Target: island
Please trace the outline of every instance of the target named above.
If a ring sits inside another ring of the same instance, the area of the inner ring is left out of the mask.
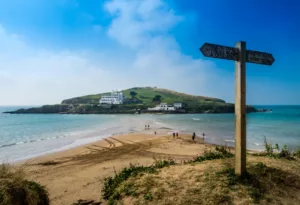
[[[131,114],[154,113],[172,114],[189,113],[234,113],[234,104],[228,103],[221,99],[209,97],[192,95],[161,88],[153,87],[135,87],[125,90],[84,96],[67,99],[62,101],[61,104],[47,105],[26,109],[21,109],[14,111],[5,112],[5,113],[16,114],[36,113],[45,114],[55,114],[53,113],[62,114]],[[246,111],[248,113],[260,111],[251,106],[247,106]]]

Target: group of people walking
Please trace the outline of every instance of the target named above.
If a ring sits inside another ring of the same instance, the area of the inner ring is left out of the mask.
[[[178,134],[178,132],[173,132],[173,138],[180,136]],[[145,125],[145,130],[149,130],[150,129],[150,125]],[[192,139],[194,142],[196,135],[195,131],[192,136]],[[202,133],[203,141],[205,137],[205,133]],[[156,135],[157,134],[155,130],[154,134]]]
[[[195,140],[196,135],[195,132],[194,132],[192,136],[192,140]],[[205,137],[205,133],[202,133],[203,141]]]
[[[178,132],[173,132],[173,138],[180,136],[178,134]],[[194,142],[196,135],[195,131],[192,136],[192,139]],[[205,137],[205,133],[202,133],[203,141]],[[155,134],[156,134],[156,133],[155,132]]]

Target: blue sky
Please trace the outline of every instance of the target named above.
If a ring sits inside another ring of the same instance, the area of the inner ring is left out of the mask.
[[[223,60],[204,58],[198,48],[205,42],[234,46],[238,40],[246,41],[248,49],[269,52],[273,54],[276,60],[272,67],[247,63],[247,104],[300,104],[300,68],[300,4],[295,0],[253,0],[249,1],[229,0],[124,0],[26,0],[0,1],[0,105],[33,105],[59,103],[65,98],[109,91],[113,89],[123,89],[136,86],[156,86],[193,94],[217,97],[230,102],[234,102],[234,62]]]

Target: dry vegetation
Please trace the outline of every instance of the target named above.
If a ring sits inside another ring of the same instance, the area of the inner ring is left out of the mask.
[[[223,157],[219,155],[220,151],[210,151],[201,156],[201,160],[197,160],[200,156],[191,161],[180,164],[168,164],[165,162],[168,167],[155,169],[155,165],[151,167],[141,169],[140,167],[131,165],[131,169],[136,173],[128,175],[128,170],[123,170],[110,180],[113,180],[119,177],[122,178],[105,198],[108,199],[107,204],[151,204],[155,205],[164,204],[246,204],[300,204],[300,161],[296,158],[292,161],[284,159],[277,159],[268,157],[254,156],[248,156],[248,172],[244,177],[239,177],[234,174],[234,159],[229,156]],[[219,156],[215,158],[211,158],[211,156]],[[123,177],[127,174],[127,177]]]
[[[25,179],[25,174],[24,170],[20,167],[16,168],[7,164],[1,164],[0,167],[0,204],[3,205],[48,205],[49,201],[48,194],[44,187],[33,181],[29,181]]]

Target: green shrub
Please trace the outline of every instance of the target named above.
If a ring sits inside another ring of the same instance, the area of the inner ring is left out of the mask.
[[[292,153],[291,152],[288,148],[287,145],[284,145],[284,147],[280,152],[278,155],[279,155],[279,158],[293,159]]]
[[[296,156],[298,155],[294,153],[294,154],[288,149],[287,145],[283,145],[285,146],[280,150],[280,148],[278,144],[274,144],[276,145],[274,146],[270,143],[268,143],[266,137],[265,138],[264,142],[265,144],[265,153],[257,153],[252,155],[257,156],[267,156],[277,158],[284,158],[289,160],[293,160],[295,158],[292,156]],[[277,150],[277,152],[274,152],[274,150]]]
[[[159,168],[168,167],[172,165],[175,165],[175,161],[171,159],[169,160],[155,160],[154,166],[155,168]]]
[[[230,158],[234,156],[235,155],[225,149],[225,147],[221,146],[216,146],[216,151],[206,151],[201,155],[194,158],[194,159],[187,162],[186,163],[198,162],[202,162],[207,160],[222,159],[226,158]]]
[[[102,195],[105,200],[108,200],[108,204],[113,204],[114,199],[115,200],[119,200],[121,196],[119,191],[117,189],[122,182],[126,181],[129,177],[136,176],[140,173],[157,173],[157,169],[170,166],[175,165],[175,161],[173,160],[155,160],[154,164],[150,166],[144,166],[132,165],[131,163],[129,168],[124,168],[118,173],[116,173],[114,177],[109,177],[105,178],[103,191],[103,195]],[[127,188],[129,188],[130,187],[126,187],[126,189],[123,189],[127,194]]]
[[[264,137],[264,141],[265,149],[266,153],[271,155],[272,153],[273,155],[274,150],[275,150],[279,151],[280,149],[278,144],[274,144],[276,145],[274,147],[272,144],[268,142],[266,137]]]
[[[293,156],[300,158],[300,150],[298,150],[292,154],[295,155]]]
[[[217,151],[225,155],[228,155],[233,154],[227,150],[225,146],[217,146],[215,147],[216,151]]]
[[[144,199],[147,200],[151,201],[153,198],[153,197],[151,193],[147,193],[144,195]]]
[[[135,176],[139,173],[145,173],[143,172],[151,173],[155,173],[156,171],[154,167],[152,166],[146,167],[148,166],[138,166],[130,164],[130,167],[128,168],[123,168],[120,173],[114,175],[116,176],[112,177],[109,177],[105,178],[103,192],[103,197],[106,201],[107,200],[111,198],[116,199],[117,201],[120,195],[116,193],[116,189],[122,182],[126,181],[129,177],[134,176]]]

